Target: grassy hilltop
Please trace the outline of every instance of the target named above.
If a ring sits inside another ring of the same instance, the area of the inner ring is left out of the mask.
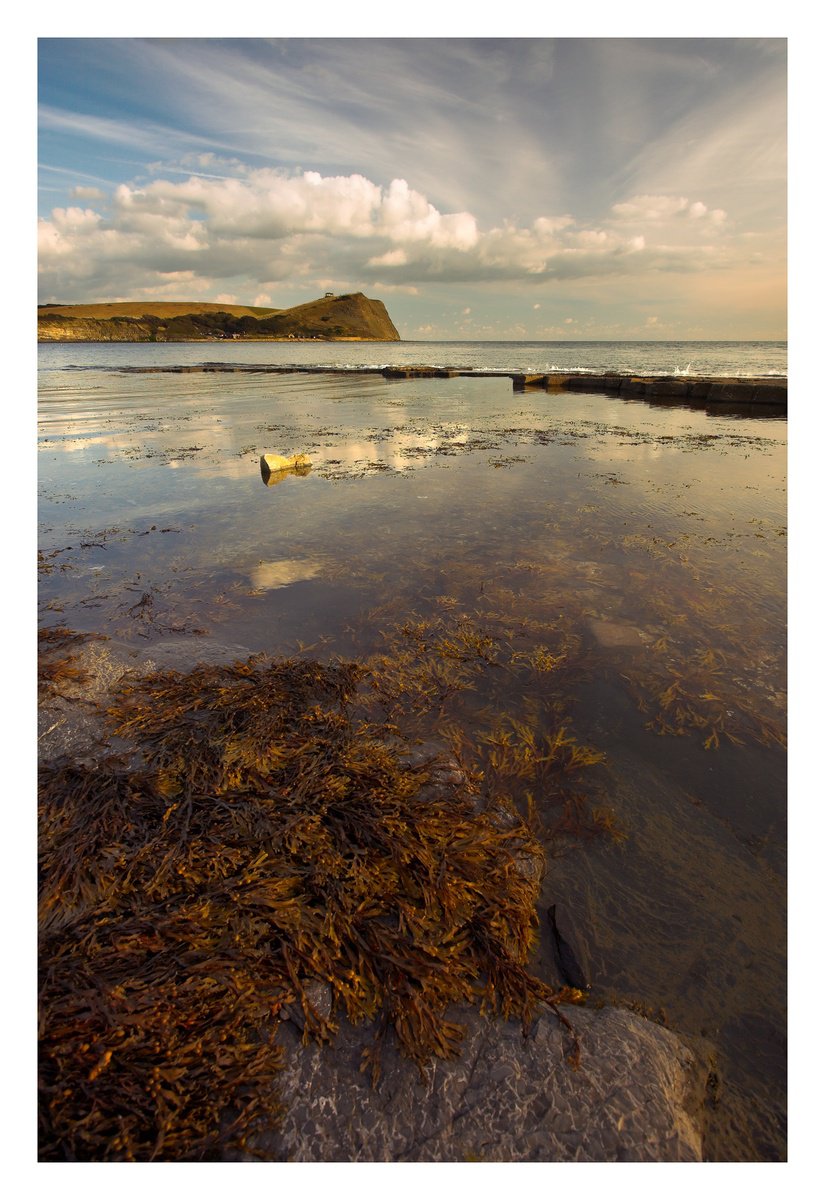
[[[381,301],[368,298],[361,292],[337,296],[331,295],[286,309],[281,309],[196,302],[154,302],[144,301],[75,305],[49,304],[38,307],[38,341],[182,342],[225,339],[274,340],[309,338],[325,340],[399,340],[399,335]]]

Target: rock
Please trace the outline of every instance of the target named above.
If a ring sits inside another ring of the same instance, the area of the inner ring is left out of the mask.
[[[329,1018],[332,1012],[332,990],[329,984],[321,980],[315,979],[304,982],[303,986],[304,996],[309,1007],[309,1014],[305,1012],[301,1003],[297,1001],[283,1007],[282,1019],[291,1019],[298,1029],[302,1031],[306,1028],[308,1024],[312,1027],[322,1027]]]
[[[426,797],[440,797],[447,793],[466,788],[467,780],[463,769],[452,751],[445,743],[433,740],[410,745],[399,742],[396,748],[400,762],[414,770],[428,765],[430,772],[429,782],[425,785],[420,794]],[[480,804],[475,811],[480,811]]]
[[[645,380],[641,378],[631,376],[623,378],[620,387],[620,391],[621,395],[643,396],[646,391],[647,384]]]
[[[676,1035],[626,1009],[591,1009],[566,1006],[562,1010],[577,1032],[581,1054],[578,1069],[571,1065],[572,1038],[550,1011],[541,1012],[526,1038],[519,1023],[487,1019],[468,1007],[454,1012],[467,1029],[460,1058],[433,1062],[422,1079],[416,1067],[388,1044],[382,1057],[382,1073],[376,1088],[359,1069],[362,1051],[372,1044],[374,1030],[370,1025],[354,1028],[345,1021],[332,1046],[300,1045],[300,1034],[288,1024],[280,1027],[287,1059],[278,1084],[286,1111],[278,1127],[260,1132],[253,1140],[255,1150],[270,1161],[324,1162],[359,1161],[425,1162],[702,1161],[701,1111],[709,1069]]]
[[[590,990],[589,974],[584,957],[575,937],[567,927],[566,920],[558,913],[557,903],[548,907],[547,916],[550,929],[557,972],[562,984],[584,991]]]
[[[43,763],[65,755],[83,762],[94,763],[102,753],[111,751],[112,743],[103,714],[111,701],[113,689],[127,675],[145,675],[161,671],[189,669],[196,665],[218,665],[248,658],[252,651],[241,644],[220,642],[211,638],[195,639],[190,637],[164,640],[139,650],[117,642],[91,640],[71,650],[76,664],[85,673],[79,681],[68,680],[61,685],[61,694],[41,696],[38,705],[38,760]]]
[[[250,580],[255,591],[273,590],[314,578],[320,574],[324,566],[319,560],[283,559],[266,562],[261,560],[249,573]]]
[[[206,637],[198,638],[196,642],[190,638],[167,638],[154,644],[144,651],[132,649],[129,653],[129,669],[144,674],[168,670],[188,670],[197,665],[222,665],[249,658],[253,651],[241,643],[229,643]]]
[[[423,364],[425,365],[415,365],[395,366],[382,368],[381,373],[386,379],[452,378],[459,373],[459,368],[444,368]]]
[[[303,475],[307,474],[311,468],[311,460],[303,453],[287,456],[272,453],[262,455],[260,459],[260,465],[262,477],[265,483],[280,482],[279,474],[282,479],[286,473],[291,473]]]
[[[660,396],[687,397],[690,393],[691,385],[687,380],[669,377],[664,377],[652,380],[648,383],[646,393],[655,397]]]
[[[606,648],[640,647],[652,641],[651,635],[631,625],[599,619],[591,618],[589,622],[590,628],[599,645]]]
[[[83,762],[94,762],[103,749],[110,745],[102,713],[111,691],[128,669],[127,664],[114,655],[108,643],[93,640],[68,648],[74,666],[83,673],[77,680],[68,679],[62,682],[59,693],[47,693],[38,699],[38,760],[44,763],[65,755]],[[57,658],[61,658],[66,651],[58,651]]]
[[[531,389],[539,389],[546,390],[549,385],[549,377],[545,374],[533,374],[517,373],[512,375],[513,385],[514,391],[523,391]]]

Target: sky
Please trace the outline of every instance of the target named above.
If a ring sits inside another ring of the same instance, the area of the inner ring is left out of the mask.
[[[38,39],[39,303],[142,299],[199,300],[286,307],[332,292],[360,291],[384,301],[402,336],[415,339],[784,338],[786,328],[786,39],[782,38],[61,38]]]

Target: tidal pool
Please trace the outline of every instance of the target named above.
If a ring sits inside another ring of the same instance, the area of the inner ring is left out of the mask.
[[[41,387],[39,462],[39,597],[41,624],[106,635],[128,657],[186,668],[208,654],[295,653],[356,658],[408,675],[408,701],[389,714],[409,734],[450,741],[470,769],[511,795],[552,838],[542,903],[555,903],[586,953],[594,1000],[619,1000],[666,1019],[675,1032],[704,1039],[719,1063],[706,1146],[710,1158],[770,1160],[785,1157],[785,782],[786,422],[742,419],[597,395],[514,393],[508,378],[385,381],[381,376],[126,374],[103,370],[48,372]],[[586,752],[561,789],[525,767],[559,731]],[[308,454],[313,469],[263,480],[258,462],[262,453]],[[545,922],[535,969],[553,971],[549,929]]]

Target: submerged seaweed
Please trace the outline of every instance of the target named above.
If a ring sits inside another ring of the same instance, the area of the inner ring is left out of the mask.
[[[59,695],[67,685],[81,685],[89,679],[88,670],[80,663],[77,651],[88,640],[100,641],[105,640],[101,635],[81,634],[62,626],[38,630],[38,695],[40,702]]]
[[[469,1000],[488,1012],[529,1022],[536,1005],[568,998],[531,974],[525,965],[537,935],[536,903],[544,862],[542,847],[504,795],[481,799],[444,773],[433,754],[417,758],[385,724],[353,717],[352,706],[365,672],[357,664],[257,657],[230,665],[159,674],[122,683],[109,715],[115,732],[140,750],[142,764],[111,757],[90,768],[62,760],[41,773],[41,1156],[46,1159],[129,1160],[219,1158],[277,1116],[277,1017],[300,1010],[305,1039],[329,1040],[341,1018],[376,1021],[376,1043],[362,1067],[378,1072],[383,1036],[393,1030],[403,1052],[423,1069],[430,1057],[456,1054],[464,1031],[448,1016],[450,1003]]]

